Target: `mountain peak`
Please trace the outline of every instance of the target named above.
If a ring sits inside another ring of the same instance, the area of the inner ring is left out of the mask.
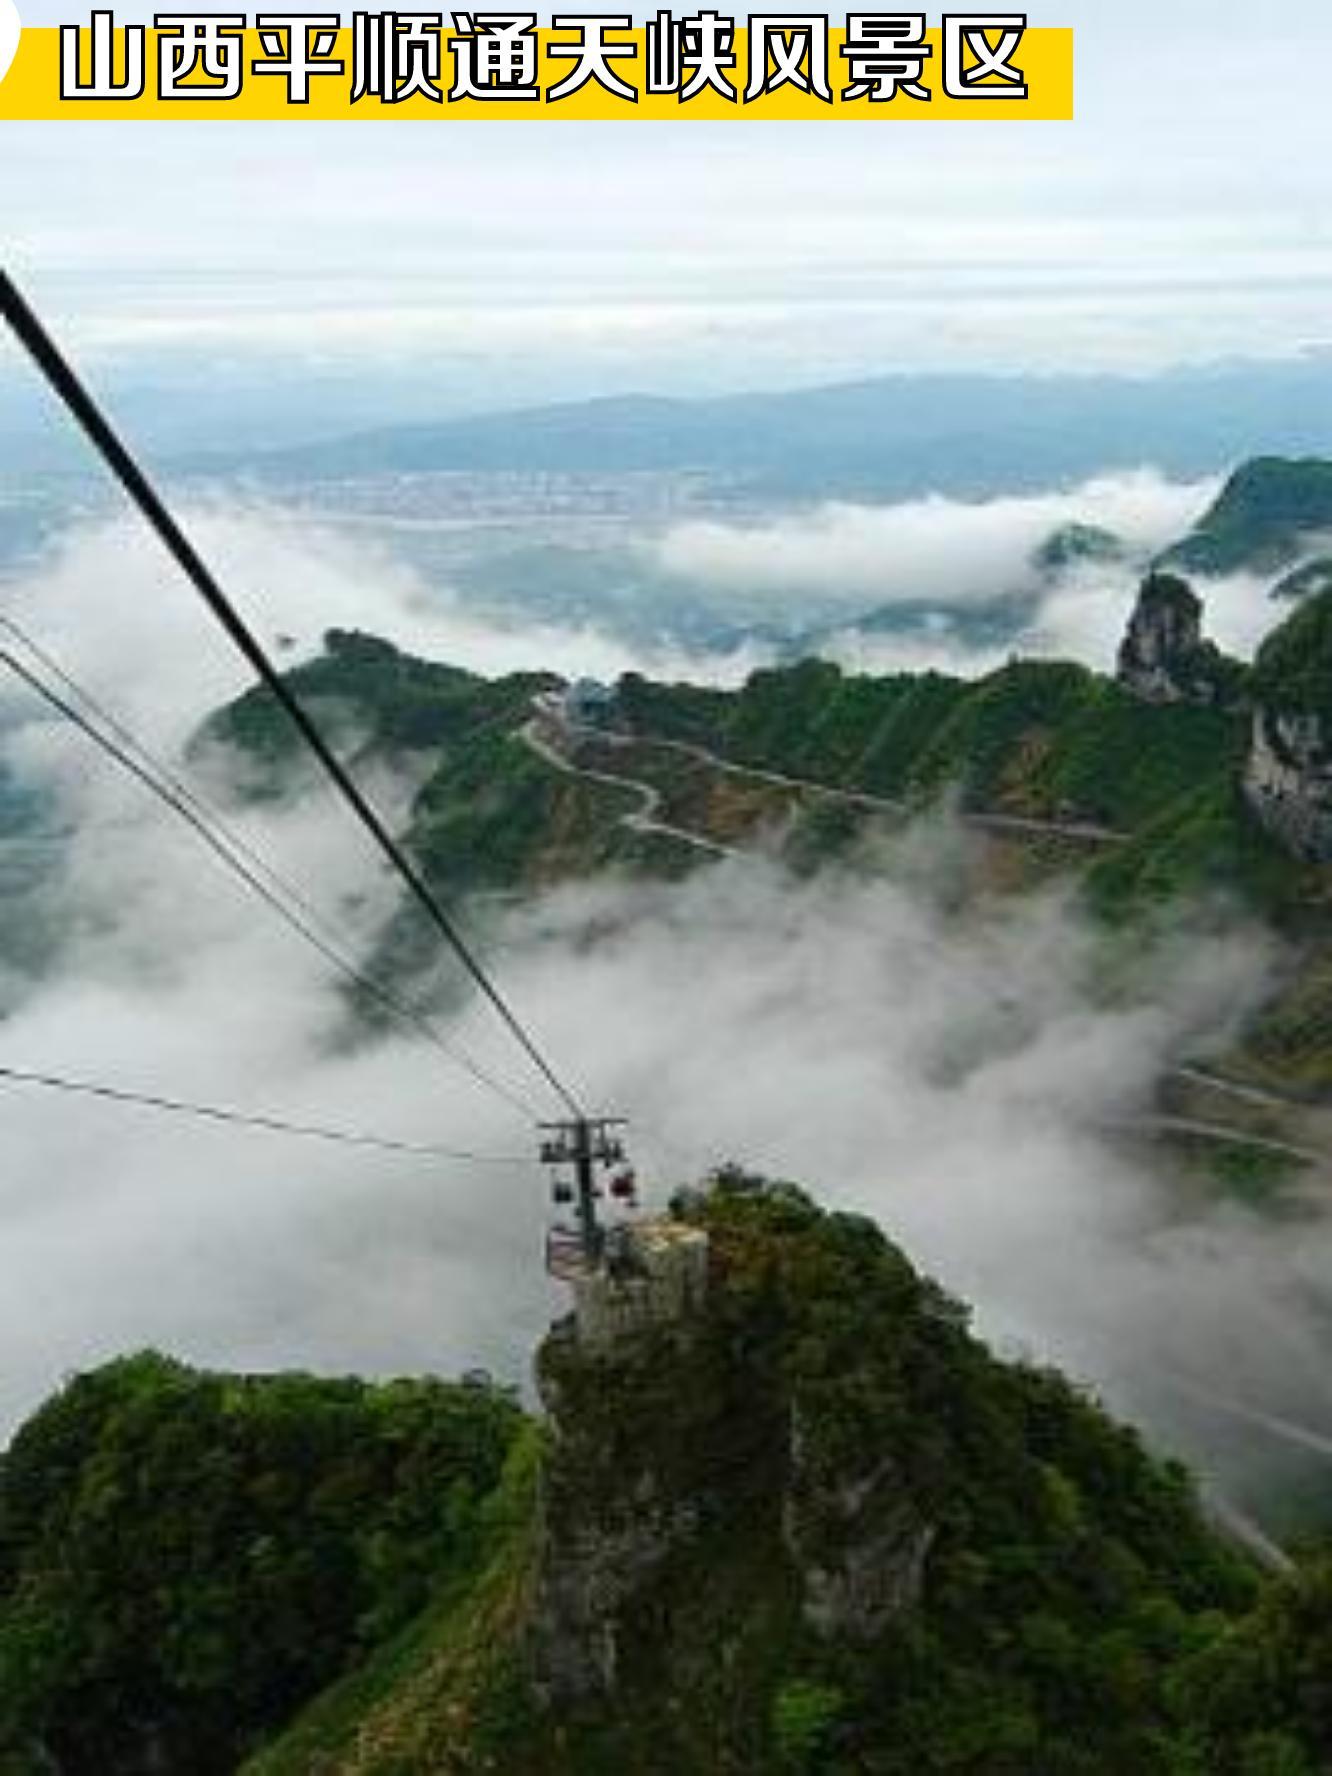
[[[1236,702],[1244,669],[1227,659],[1203,635],[1203,602],[1186,581],[1176,575],[1156,570],[1143,581],[1118,657],[1118,682],[1140,699],[1150,703],[1191,703],[1226,706]]]
[[[1249,459],[1231,474],[1218,497],[1188,537],[1165,552],[1158,564],[1213,576],[1242,571],[1276,572],[1291,566],[1332,529],[1332,462],[1315,457],[1295,458],[1266,456]]]

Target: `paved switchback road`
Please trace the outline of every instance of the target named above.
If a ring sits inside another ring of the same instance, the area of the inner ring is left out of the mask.
[[[628,735],[591,728],[580,729],[565,723],[565,731],[571,739],[586,738],[611,747],[650,745],[686,756],[727,775],[749,779],[901,818],[907,818],[920,811],[905,801],[836,787],[764,768],[735,763],[697,744],[649,735]],[[976,830],[1033,837],[1052,835],[1095,846],[1110,846],[1124,843],[1130,835],[1092,822],[1064,822],[995,813],[963,812],[958,817],[963,824]]]
[[[1209,1088],[1220,1096],[1293,1114],[1304,1110],[1298,1137],[1291,1140],[1205,1117],[1160,1115],[1143,1119],[1137,1127],[1162,1134],[1176,1134],[1290,1159],[1332,1177],[1332,1110],[1320,1114],[1276,1093],[1237,1084],[1194,1067],[1174,1068],[1169,1076]],[[647,744],[688,757],[722,773],[849,804],[904,819],[914,811],[906,802],[838,788],[762,768],[733,764],[701,746],[671,739],[629,735],[563,724],[561,731],[572,741],[584,739],[615,749]],[[659,834],[714,857],[742,856],[741,850],[659,819],[663,798],[657,787],[628,775],[576,766],[539,733],[535,716],[519,730],[519,737],[542,761],[565,774],[638,794],[642,806],[620,820],[629,831]],[[963,823],[976,830],[1035,836],[1054,834],[1099,847],[1123,843],[1127,834],[1090,823],[1041,821],[1015,816],[973,813],[961,816]]]
[[[538,733],[534,717],[519,730],[519,737],[528,748],[551,767],[569,776],[636,793],[642,799],[640,808],[620,817],[620,824],[633,833],[662,835],[718,858],[740,855],[736,849],[661,820],[662,794],[656,787],[629,776],[586,769],[572,763]]]

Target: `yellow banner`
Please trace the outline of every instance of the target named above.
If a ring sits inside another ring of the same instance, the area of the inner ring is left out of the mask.
[[[746,15],[749,29],[711,12],[628,28],[615,19],[580,21],[585,29],[493,25],[525,14],[433,15],[474,29],[403,27],[430,15],[361,14],[354,29],[311,14],[258,14],[259,30],[230,15],[172,13],[172,29],[114,25],[108,12],[77,29],[25,28],[0,91],[0,120],[410,120],[566,118],[574,121],[648,119],[876,119],[890,122],[1067,120],[1073,116],[1073,31],[1019,26],[1023,15],[955,14],[911,43],[882,30],[904,20],[854,15],[847,28],[830,28],[816,15]]]

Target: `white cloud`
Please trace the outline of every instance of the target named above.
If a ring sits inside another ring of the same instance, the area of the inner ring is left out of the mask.
[[[1328,1251],[1322,1225],[1290,1234],[1249,1214],[1182,1209],[1159,1165],[1120,1147],[1105,1125],[1144,1107],[1163,1063],[1227,1027],[1264,979],[1266,947],[1250,934],[1182,934],[1145,964],[1115,1006],[1094,1001],[1098,940],[1057,899],[946,914],[934,895],[945,854],[968,841],[946,829],[918,832],[887,878],[790,884],[763,863],[724,866],[682,886],[633,889],[607,882],[555,895],[490,930],[506,992],[589,1101],[631,1114],[642,1169],[654,1198],[713,1159],[736,1156],[876,1215],[914,1257],[976,1303],[985,1332],[1110,1380],[1132,1402],[1149,1361],[1306,1415],[1318,1409],[1314,1291]],[[545,1193],[536,1174],[331,1149],[8,1087],[6,1168],[0,1182],[0,1418],[11,1424],[69,1369],[148,1342],[218,1365],[453,1371],[480,1361],[517,1377],[553,1303],[540,1267]],[[53,788],[77,826],[64,869],[46,899],[69,933],[55,967],[6,1008],[3,1061],[305,1120],[493,1153],[525,1153],[532,1131],[425,1045],[398,1038],[352,1053],[324,966],[214,868],[190,836],[89,758],[78,738],[11,704],[4,756]],[[89,532],[23,593],[24,616],[162,746],[178,743],[201,699],[234,689],[229,661],[211,655],[189,605],[127,541]],[[260,521],[206,515],[245,588],[262,583],[272,626],[357,621],[438,643],[451,622],[360,553],[309,554]],[[239,817],[248,835],[365,942],[393,904],[385,876],[340,814],[322,800]],[[492,1017],[474,1003],[452,1014],[455,1035],[486,1065],[540,1098]],[[1225,1465],[1231,1454],[1213,1425],[1189,1446]]]
[[[566,890],[495,931],[505,989],[580,1091],[634,1117],[636,1147],[653,1197],[728,1155],[803,1181],[831,1201],[872,1211],[918,1260],[977,1303],[986,1333],[1121,1379],[1146,1349],[1213,1379],[1187,1300],[1194,1290],[1208,1328],[1264,1234],[1258,1224],[1228,1231],[1225,1266],[1197,1274],[1172,1258],[1166,1201],[1149,1171],[1114,1149],[1102,1125],[1145,1105],[1160,1066],[1181,1044],[1226,1026],[1263,977],[1264,947],[1248,940],[1183,938],[1118,1009],[1092,1008],[1095,940],[1054,901],[957,921],[917,885],[829,880],[799,888],[759,864],[723,868],[680,888]],[[10,1158],[0,1189],[0,1326],[8,1355],[0,1411],[12,1420],[68,1369],[147,1342],[217,1364],[452,1371],[479,1360],[518,1376],[551,1302],[540,1268],[544,1191],[534,1172],[390,1158],[205,1127],[12,1087],[7,1104]],[[79,801],[80,830],[59,895],[79,926],[58,970],[4,1021],[5,1061],[239,1108],[489,1152],[524,1154],[532,1132],[423,1045],[395,1039],[356,1055],[329,1046],[341,1020],[322,967],[154,812],[101,785]],[[364,934],[388,906],[383,878],[328,808],[267,815],[248,835],[314,886],[336,883]],[[534,1084],[486,1011],[473,1003],[452,1033],[529,1094]],[[1279,1321],[1278,1265],[1268,1294],[1229,1300],[1233,1327],[1252,1309]]]
[[[507,626],[470,612],[447,585],[433,584],[372,537],[268,504],[228,499],[181,508],[182,525],[269,649],[285,640],[292,661],[317,652],[329,627],[360,628],[388,637],[409,650],[489,675],[537,669],[611,679],[631,666],[663,676],[737,683],[761,658],[756,650],[708,657],[669,645],[636,649],[596,626]],[[5,589],[6,609],[45,643],[92,692],[115,692],[123,714],[142,727],[150,743],[178,747],[204,712],[245,688],[251,676],[171,560],[136,514],[87,522],[66,534],[40,563],[11,577]],[[0,681],[0,709],[22,705],[27,693]]]
[[[1085,566],[1060,578],[1044,601],[1028,635],[1023,640],[1023,650],[1055,657],[1073,657],[1105,671],[1111,668],[1137,585],[1130,575]],[[1272,576],[1238,574],[1216,579],[1187,576],[1204,602],[1204,632],[1225,651],[1241,659],[1251,659],[1262,639],[1284,619],[1290,609],[1271,600]]]
[[[819,648],[850,670],[869,672],[936,670],[972,677],[993,670],[1013,654],[1073,659],[1100,671],[1110,671],[1143,575],[1157,553],[1186,535],[1219,491],[1218,479],[1181,483],[1146,468],[1133,474],[1101,476],[1067,491],[968,502],[939,496],[884,506],[830,502],[813,509],[794,509],[741,523],[708,518],[677,524],[647,547],[660,570],[724,598],[750,592],[795,619],[805,599],[827,622],[830,605],[845,607],[848,627],[828,635]],[[1227,652],[1246,660],[1289,610],[1270,598],[1276,576],[1239,573],[1216,578],[1189,575],[1205,606],[1204,632]],[[1092,524],[1116,533],[1128,547],[1123,561],[1076,561],[1055,574],[1040,574],[1032,554],[1061,525]],[[994,641],[967,630],[968,612],[1009,596],[1029,604],[1013,632]],[[898,633],[856,630],[851,621],[897,605],[921,607],[933,614]],[[1305,552],[1323,552],[1318,539]]]
[[[1146,558],[1188,530],[1215,494],[1216,482],[1173,482],[1150,469],[1099,478],[1064,492],[967,502],[937,495],[885,506],[833,502],[748,524],[699,519],[674,526],[654,547],[660,567],[677,576],[725,588],[839,596],[861,608],[907,602],[959,607],[1033,589],[1036,582],[1031,553],[1059,527],[1074,521],[1102,526],[1121,536],[1137,558]]]
[[[1312,0],[1288,0],[1259,32],[1233,7],[1066,1],[1057,14],[1078,29],[1078,117],[1068,126],[979,121],[964,129],[850,121],[831,129],[762,123],[584,125],[526,120],[517,131],[456,122],[446,131],[172,123],[169,134],[91,123],[75,135],[41,124],[7,125],[0,184],[10,255],[82,348],[96,341],[151,368],[183,319],[196,344],[336,356],[371,373],[389,348],[403,361],[442,354],[441,400],[465,377],[468,399],[507,405],[529,393],[634,387],[741,386],[908,368],[1148,365],[1234,353],[1284,353],[1325,337],[1330,266],[1321,184],[1324,20]],[[57,0],[28,0],[25,14],[68,22]],[[1254,93],[1283,95],[1253,130]],[[1151,44],[1152,79],[1142,79],[1143,44]]]

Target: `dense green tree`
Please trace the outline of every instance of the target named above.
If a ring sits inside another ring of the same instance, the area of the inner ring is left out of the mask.
[[[194,1774],[230,1770],[247,1747],[419,1611],[436,1590],[480,1557],[479,1505],[495,1484],[521,1415],[509,1399],[489,1389],[420,1382],[372,1384],[297,1376],[239,1378],[199,1373],[149,1353],[75,1379],[22,1429],[0,1462],[0,1746],[53,1758],[60,1770],[98,1776],[153,1767]]]

